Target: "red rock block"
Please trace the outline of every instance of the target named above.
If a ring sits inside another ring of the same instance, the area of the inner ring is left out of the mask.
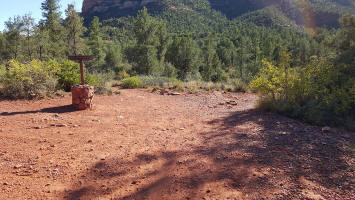
[[[89,109],[87,108],[92,108],[92,103],[94,95],[94,87],[89,85],[75,85],[77,86],[72,86],[71,93],[72,91],[72,105],[76,108],[82,110]]]

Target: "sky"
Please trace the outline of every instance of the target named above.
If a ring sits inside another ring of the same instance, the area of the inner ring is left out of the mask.
[[[41,3],[45,0],[0,0],[0,31],[3,31],[5,26],[4,23],[6,21],[11,17],[18,15],[22,16],[23,15],[28,14],[30,13],[37,23],[37,21],[42,18]],[[64,18],[65,12],[64,12],[69,3],[73,3],[75,6],[76,10],[81,11],[82,4],[83,0],[59,0],[60,2],[62,15]]]

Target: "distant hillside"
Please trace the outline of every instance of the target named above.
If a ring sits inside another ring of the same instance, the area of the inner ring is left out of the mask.
[[[345,13],[355,13],[355,0],[237,0],[148,0],[84,0],[83,4],[82,13],[86,21],[90,21],[93,16],[97,16],[103,19],[116,18],[126,16],[132,16],[136,15],[137,11],[145,7],[153,14],[160,16],[166,16],[166,12],[175,13],[170,10],[183,10],[193,12],[203,13],[202,15],[206,16],[206,12],[210,13],[217,11],[223,14],[229,19],[236,19],[245,20],[259,25],[272,26],[292,26],[296,24],[302,26],[309,26],[326,27],[330,28],[339,26],[338,21],[339,16]]]

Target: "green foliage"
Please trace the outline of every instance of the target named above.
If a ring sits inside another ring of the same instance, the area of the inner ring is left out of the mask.
[[[116,78],[117,80],[121,80],[127,78],[131,77],[130,76],[126,71],[120,71],[119,73],[118,71]]]
[[[144,10],[139,11],[133,27],[134,38],[136,41],[135,45],[131,47],[126,50],[126,56],[129,61],[133,64],[133,69],[136,73],[140,74],[151,75],[161,75],[164,67],[165,56],[168,46],[170,39],[166,31],[165,25],[162,21],[155,19],[149,15],[146,8],[142,9]]]
[[[123,78],[121,85],[122,88],[129,89],[139,88],[143,86],[143,84],[140,78],[138,77],[132,77],[124,79]]]
[[[60,66],[60,70],[57,74],[58,80],[58,88],[60,88],[68,92],[71,91],[71,87],[74,85],[76,85],[80,84],[80,69],[77,63],[76,63],[72,61],[64,61]]]
[[[56,92],[56,90],[60,90],[71,91],[71,86],[80,84],[80,71],[77,63],[70,61],[64,61],[61,63],[51,60],[47,62],[36,60],[34,60],[27,64],[23,64],[15,60],[10,60],[7,65],[7,70],[4,65],[0,65],[0,86],[2,87],[1,95],[5,97],[16,99],[21,98],[41,98],[46,96],[50,96]],[[96,74],[94,75],[86,73],[85,76],[85,82],[98,88],[102,88],[105,87],[107,82],[113,78],[113,76],[108,74]]]
[[[203,80],[208,82],[210,81],[217,82],[222,81],[222,77],[223,71],[221,67],[221,63],[217,54],[215,50],[215,46],[211,43],[213,42],[209,40],[207,41],[206,41],[202,49],[202,53],[204,60],[202,67],[202,71],[201,73]]]
[[[102,33],[100,28],[101,24],[99,21],[99,18],[95,16],[92,21],[90,25],[89,30],[88,44],[90,51],[91,54],[94,55],[94,61],[92,61],[88,67],[93,71],[97,71],[103,65],[105,54],[104,56],[103,46]]]
[[[64,27],[62,26],[62,22],[59,1],[57,0],[44,0],[44,1],[41,8],[43,13],[42,14],[44,18],[41,22],[43,31],[47,31],[48,33],[48,37],[46,42],[49,44],[45,46],[49,58],[54,59],[58,57],[64,56],[65,50],[65,40]]]
[[[49,95],[55,91],[56,85],[55,73],[59,70],[58,66],[54,63],[46,63],[36,60],[33,61],[27,64],[22,64],[15,60],[11,60],[8,64],[8,69],[3,75],[1,80],[1,84],[3,87],[2,91],[2,95],[6,97],[15,99],[20,98],[34,98],[43,97]]]
[[[79,15],[76,11],[73,4],[69,4],[68,7],[65,12],[66,12],[65,26],[67,39],[67,54],[71,55],[75,55],[82,54],[84,50],[84,45],[82,37],[84,32],[86,31],[86,29],[83,25],[83,18],[79,16]]]
[[[283,53],[280,66],[276,66],[264,60],[265,67],[260,72],[259,76],[254,80],[250,84],[251,89],[265,95],[258,106],[264,109],[278,112],[293,117],[299,118],[312,123],[323,125],[336,125],[347,126],[347,121],[354,121],[354,97],[353,92],[354,76],[348,74],[352,67],[345,65],[335,65],[327,61],[313,57],[311,62],[304,66],[296,68],[290,68],[291,61],[288,54]]]
[[[80,78],[80,68],[78,64],[72,61],[64,61],[60,64],[56,63],[59,67],[60,69],[56,74],[56,75],[58,81],[57,88],[62,89],[68,92],[71,91],[71,87],[74,85],[79,85],[81,81]],[[97,86],[105,86],[105,83],[109,80],[113,78],[112,76],[108,77],[103,74],[98,74],[92,75],[94,74],[85,73],[85,83],[90,85]]]
[[[111,46],[107,46],[105,54],[105,71],[114,70],[118,71],[122,62],[122,58],[121,51],[120,47],[116,45],[109,45]]]
[[[196,42],[191,38],[189,37],[178,37],[180,38],[175,38],[172,43],[168,50],[166,60],[173,65],[178,71],[178,78],[183,80],[186,79],[189,73],[197,74],[200,63],[199,54],[199,49]]]

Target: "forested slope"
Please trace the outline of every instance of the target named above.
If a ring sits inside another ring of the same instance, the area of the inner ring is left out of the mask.
[[[118,17],[133,16],[141,9],[145,6],[152,14],[165,16],[166,12],[171,13],[169,10],[174,10],[179,9],[188,10],[192,12],[207,13],[205,12],[214,13],[216,10],[229,19],[233,19],[237,18],[261,25],[285,25],[296,24],[301,26],[334,27],[339,27],[338,18],[345,13],[355,13],[355,0],[241,0],[237,1],[231,0],[163,0],[138,1],[118,0],[101,1],[103,0],[85,0],[83,7],[83,15],[89,22],[93,16],[97,16],[102,19],[116,18]],[[212,15],[209,17],[217,17]]]

